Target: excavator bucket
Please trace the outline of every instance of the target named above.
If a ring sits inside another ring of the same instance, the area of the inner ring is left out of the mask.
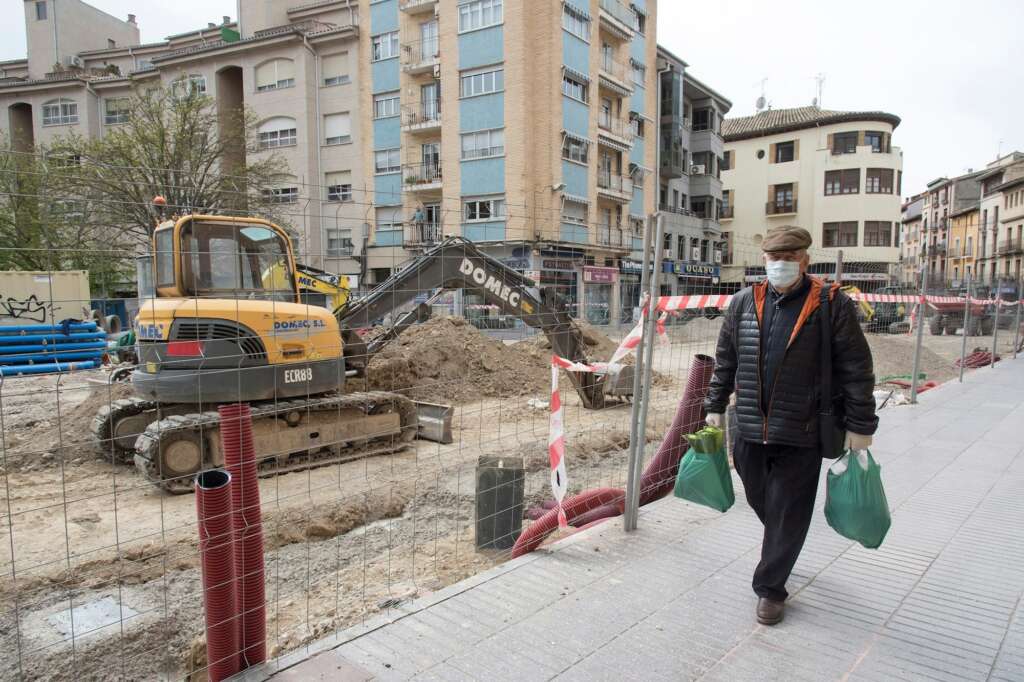
[[[415,401],[418,420],[418,438],[445,444],[453,443],[452,422],[453,406],[419,401]]]
[[[635,368],[631,365],[614,365],[609,368],[605,378],[605,392],[607,395],[624,397],[633,395],[634,385]]]

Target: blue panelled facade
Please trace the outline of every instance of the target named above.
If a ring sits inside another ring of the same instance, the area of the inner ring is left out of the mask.
[[[384,0],[370,5],[370,34],[374,36],[399,30],[399,11],[398,0]],[[392,58],[373,62],[371,66],[371,89],[374,94],[397,91],[399,87],[399,60],[397,56]],[[399,206],[402,202],[401,172],[374,175],[374,203],[378,206]],[[400,117],[392,117],[373,121],[373,151],[400,148]],[[383,243],[392,240],[393,235],[385,234],[376,234],[375,241],[378,245],[396,245]],[[397,245],[401,244],[401,232],[397,232]]]

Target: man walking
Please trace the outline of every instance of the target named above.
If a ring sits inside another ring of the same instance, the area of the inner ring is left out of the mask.
[[[718,340],[715,370],[705,404],[708,425],[719,426],[732,392],[736,393],[737,437],[733,447],[734,465],[744,485],[747,500],[764,526],[761,557],[753,576],[753,589],[759,598],[756,613],[759,623],[773,625],[782,620],[787,593],[785,585],[802,548],[812,517],[823,454],[819,439],[821,314],[822,280],[807,275],[811,235],[803,228],[786,226],[770,229],[762,244],[768,280],[736,293],[728,309]],[[833,398],[844,408],[847,448],[862,449],[869,447],[877,425],[873,395],[874,378],[871,353],[858,321],[854,302],[833,285],[829,289],[831,328]]]

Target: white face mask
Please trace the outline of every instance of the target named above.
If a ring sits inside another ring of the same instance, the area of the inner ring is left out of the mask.
[[[790,286],[796,282],[800,275],[800,264],[794,261],[774,260],[770,260],[766,262],[767,278],[772,285],[777,288],[781,287],[784,288]]]

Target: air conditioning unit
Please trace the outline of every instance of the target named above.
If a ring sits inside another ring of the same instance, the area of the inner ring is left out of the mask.
[[[721,264],[722,260],[722,251],[720,250],[715,250],[714,253],[714,263],[719,264]]]
[[[690,175],[702,175],[706,173],[706,166],[703,164],[691,165],[690,170]]]
[[[84,61],[80,56],[76,55],[70,55],[65,58],[65,65],[71,67],[82,69],[85,67]]]
[[[701,261],[701,249],[698,247],[691,247],[691,261]]]
[[[436,79],[440,79],[441,75],[441,68],[440,64],[437,64],[433,66],[433,77]]]

